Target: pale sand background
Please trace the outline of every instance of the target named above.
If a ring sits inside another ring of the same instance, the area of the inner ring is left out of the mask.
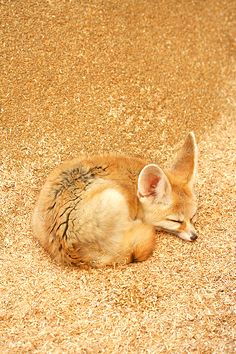
[[[1,156],[0,175],[1,190],[0,317],[0,353],[233,353],[233,331],[234,281],[235,205],[236,69],[236,0],[178,1],[165,0],[89,1],[1,1],[0,15],[1,23],[1,93],[0,138]],[[199,239],[194,243],[188,243],[166,234],[158,234],[155,254],[148,261],[123,268],[85,271],[56,266],[35,241],[30,226],[31,213],[37,194],[49,171],[62,160],[77,156],[82,152],[94,153],[113,150],[152,158],[164,166],[190,130],[195,130],[199,142],[200,158],[198,191],[200,200],[198,223]]]

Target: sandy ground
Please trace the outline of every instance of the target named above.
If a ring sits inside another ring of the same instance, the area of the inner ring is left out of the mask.
[[[1,1],[1,49],[0,168],[1,200],[0,223],[0,322],[0,353],[233,353],[235,333],[234,301],[235,283],[234,261],[235,233],[235,155],[236,121],[236,2],[231,0],[181,1],[166,0],[88,1],[6,1]],[[147,157],[164,166],[169,164],[172,156],[190,130],[196,131],[200,152],[198,189],[199,197],[199,209],[196,227],[199,233],[198,241],[190,244],[165,233],[158,233],[156,250],[153,256],[145,262],[115,269],[91,270],[79,270],[55,265],[34,239],[30,224],[32,210],[38,193],[49,171],[62,160],[78,156],[82,152],[95,153],[112,151]]]

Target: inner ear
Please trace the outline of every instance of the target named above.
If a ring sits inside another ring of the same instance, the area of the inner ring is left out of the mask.
[[[138,182],[138,188],[139,196],[144,197],[148,197],[152,196],[156,198],[158,200],[164,200],[164,198],[168,196],[171,192],[171,186],[169,181],[167,177],[163,171],[160,167],[154,164],[150,164],[150,165],[145,166],[142,170],[139,175]]]
[[[192,132],[191,131],[186,139],[184,144],[181,150],[177,156],[176,160],[171,170],[172,173],[177,176],[186,183],[190,185],[192,187],[195,181],[197,172],[198,152],[197,145],[194,133]]]
[[[149,179],[149,180],[147,184],[147,189],[148,187],[147,193],[152,195],[155,194],[155,189],[157,186],[157,185],[160,181],[160,177],[153,174],[150,174]]]

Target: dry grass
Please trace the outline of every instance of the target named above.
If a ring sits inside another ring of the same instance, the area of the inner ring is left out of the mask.
[[[20,1],[1,1],[2,36],[1,105],[1,135],[0,196],[1,200],[0,287],[0,353],[234,353],[235,270],[235,155],[236,117],[235,24],[235,1],[222,0],[190,1],[81,1]],[[190,129],[195,130],[199,141],[200,155],[198,192],[200,201],[197,226],[200,236],[196,243],[188,243],[167,234],[158,234],[155,254],[148,261],[114,269],[92,270],[79,270],[56,265],[34,240],[30,225],[31,215],[36,196],[49,171],[62,160],[76,156],[81,152],[102,152],[111,150],[150,157],[165,165]]]

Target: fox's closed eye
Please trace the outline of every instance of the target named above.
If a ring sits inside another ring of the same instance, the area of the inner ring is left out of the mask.
[[[183,224],[184,221],[172,219],[166,219],[169,221],[176,223]]]

